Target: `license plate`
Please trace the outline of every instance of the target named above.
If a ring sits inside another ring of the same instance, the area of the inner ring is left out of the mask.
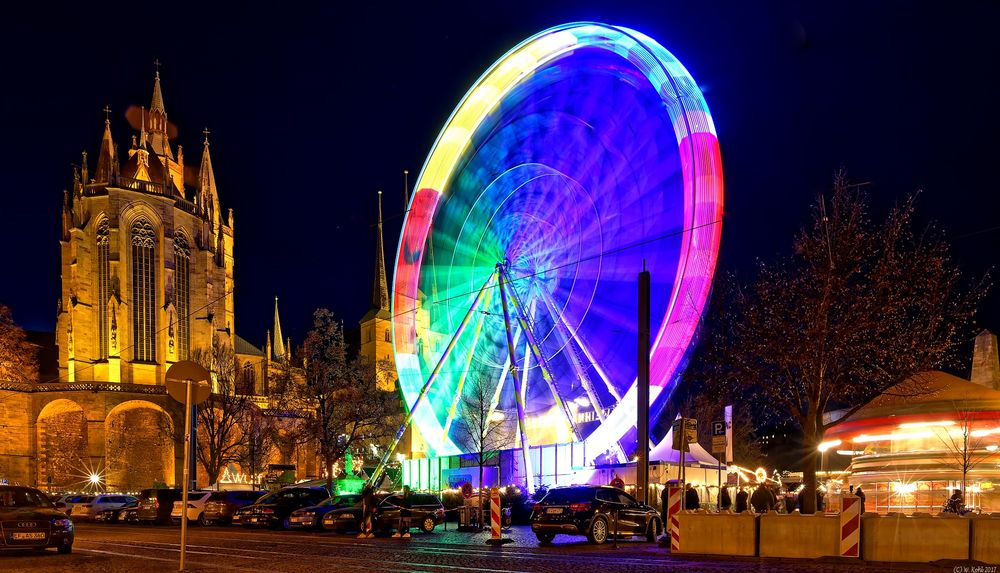
[[[553,507],[551,507],[546,509],[545,513],[548,514],[560,514],[563,512],[563,508]]]
[[[13,540],[43,540],[47,537],[45,532],[16,532],[11,535]]]

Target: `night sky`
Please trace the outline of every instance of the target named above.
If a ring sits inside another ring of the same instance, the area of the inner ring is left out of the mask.
[[[165,106],[190,165],[200,158],[203,127],[211,129],[211,149],[222,206],[235,209],[236,332],[261,344],[278,294],[284,334],[301,343],[316,307],[329,307],[352,326],[368,308],[373,269],[376,189],[384,190],[387,256],[390,273],[403,209],[403,169],[411,170],[411,184],[449,113],[478,76],[510,47],[539,30],[568,21],[594,20],[636,28],[659,41],[686,65],[705,93],[719,133],[727,189],[721,269],[749,272],[755,260],[789,252],[793,233],[803,224],[816,193],[829,187],[833,172],[843,165],[856,182],[868,182],[877,215],[907,195],[920,189],[919,214],[945,228],[966,275],[977,276],[996,263],[1000,236],[996,169],[1000,155],[1000,36],[996,29],[1000,10],[985,3],[927,3],[927,9],[906,3],[830,3],[825,8],[776,3],[630,2],[529,2],[407,3],[406,8],[375,1],[321,8],[273,2],[265,7],[139,3],[83,9],[45,5],[44,12],[4,14],[0,28],[0,126],[1,245],[0,298],[27,329],[53,331],[59,288],[59,213],[62,190],[71,186],[73,165],[87,148],[94,170],[106,104],[112,108],[112,131],[123,153],[131,143],[123,112],[131,105],[149,106],[156,58],[160,61]],[[982,307],[980,325],[1000,331],[1000,293],[995,288]]]

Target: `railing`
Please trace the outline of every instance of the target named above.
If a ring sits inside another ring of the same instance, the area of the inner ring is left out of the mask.
[[[102,392],[120,392],[153,395],[162,395],[166,393],[166,386],[124,383],[93,382],[69,383],[49,383],[29,384],[9,382],[0,382],[0,390],[30,393],[43,392],[83,391]]]

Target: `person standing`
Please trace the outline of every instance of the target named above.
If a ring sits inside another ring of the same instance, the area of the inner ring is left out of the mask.
[[[696,510],[700,508],[700,499],[697,492],[690,483],[686,484],[684,508],[687,510]]]
[[[729,492],[728,487],[723,486],[721,490],[720,497],[720,507],[721,511],[729,511],[732,507],[732,500]]]
[[[759,484],[750,497],[750,502],[755,513],[764,513],[773,509],[773,495],[769,489],[763,484]]]
[[[358,538],[369,538],[373,537],[372,521],[375,503],[375,487],[371,484],[367,484],[362,491],[362,519]]]
[[[859,515],[863,515],[866,510],[865,508],[866,496],[862,489],[860,485],[854,490],[854,495],[858,497],[860,501]]]
[[[749,495],[741,485],[736,495],[735,504],[735,513],[741,513],[747,511],[748,507],[748,499]]]
[[[412,501],[411,491],[409,486],[404,486],[402,495],[399,502],[399,525],[398,532],[392,536],[394,537],[410,538],[410,524]]]

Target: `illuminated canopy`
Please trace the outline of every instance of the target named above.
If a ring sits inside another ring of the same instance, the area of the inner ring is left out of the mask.
[[[651,400],[656,408],[672,391],[709,295],[721,232],[723,185],[719,148],[712,117],[698,87],[682,64],[654,40],[631,29],[595,23],[572,23],[544,31],[522,42],[492,65],[464,97],[441,131],[416,183],[397,251],[392,302],[394,352],[402,393],[412,410],[413,421],[436,455],[452,455],[468,450],[461,411],[471,385],[486,384],[492,395],[490,420],[517,419],[497,264],[503,267],[513,311],[520,319],[512,330],[515,363],[523,378],[524,425],[532,445],[584,441],[591,453],[607,450],[628,456],[635,447],[637,274],[645,266],[652,274]]]

